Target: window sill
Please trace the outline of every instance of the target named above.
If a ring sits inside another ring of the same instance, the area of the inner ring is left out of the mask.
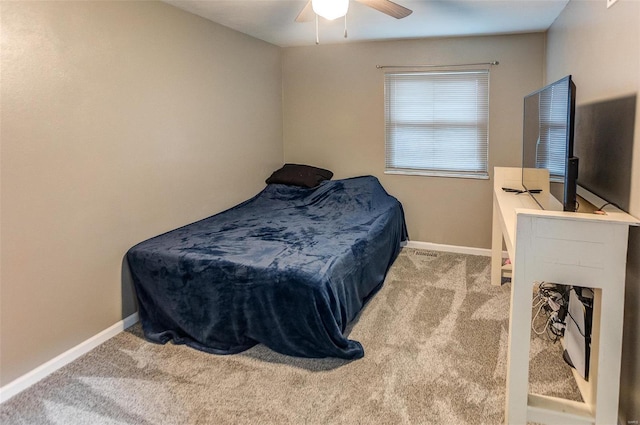
[[[408,170],[388,169],[383,173],[388,174],[403,175],[436,177],[455,178],[477,179],[486,180],[490,179],[488,173],[473,173],[451,172],[436,171],[418,170]]]

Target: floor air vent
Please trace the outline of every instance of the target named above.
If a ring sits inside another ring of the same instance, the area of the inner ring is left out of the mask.
[[[415,255],[421,256],[432,257],[438,257],[438,253],[430,251],[416,250],[415,253]]]

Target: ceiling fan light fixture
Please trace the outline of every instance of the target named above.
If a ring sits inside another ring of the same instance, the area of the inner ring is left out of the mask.
[[[331,20],[341,17],[346,15],[348,10],[349,4],[349,0],[312,0],[312,7],[314,12],[318,15],[326,19]]]

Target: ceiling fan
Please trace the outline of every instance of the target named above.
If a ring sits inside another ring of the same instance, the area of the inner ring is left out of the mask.
[[[321,16],[327,19],[333,19],[346,16],[349,0],[309,0],[305,6],[295,19],[296,22],[308,22],[314,20],[317,16]],[[354,0],[397,19],[401,19],[411,14],[411,10],[389,0]]]

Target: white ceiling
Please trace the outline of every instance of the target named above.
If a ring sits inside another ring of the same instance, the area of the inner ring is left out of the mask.
[[[413,11],[412,15],[400,20],[388,16],[355,1],[351,0],[347,17],[348,39],[343,38],[344,20],[327,21],[321,18],[319,32],[321,44],[375,40],[476,35],[503,34],[546,31],[570,0],[394,0]],[[315,22],[295,23],[295,18],[305,5],[307,0],[162,0],[168,3],[230,28],[282,47],[310,45],[315,43]]]

